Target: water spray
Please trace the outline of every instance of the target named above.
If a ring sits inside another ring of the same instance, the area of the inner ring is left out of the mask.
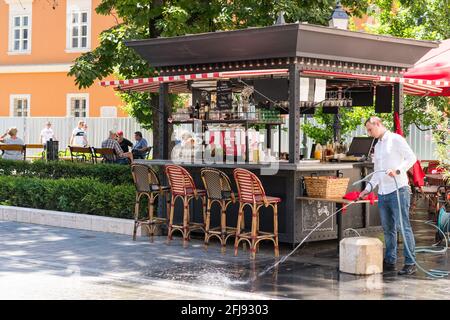
[[[312,229],[292,251],[288,254],[279,259],[276,263],[268,267],[258,274],[250,279],[252,283],[259,277],[264,275],[284,262],[299,249],[304,242],[324,223],[348,207],[358,202],[359,198],[353,201],[343,206],[338,210],[334,212]],[[417,262],[414,258],[414,263],[416,264],[417,268],[432,278],[441,278],[449,276],[449,272],[435,269],[427,270],[417,263]],[[400,214],[399,216],[400,228],[403,239],[406,239],[401,211],[402,210],[397,180],[395,176],[393,177],[396,187],[397,201]],[[440,250],[433,250],[426,247],[418,247],[416,251],[417,252],[445,253],[448,247],[448,241],[444,233],[438,226],[437,228],[442,234],[445,240],[446,245],[444,249]],[[372,191],[373,187],[369,180],[369,178],[373,175],[381,172],[387,174],[387,170],[378,170],[371,173],[362,179],[353,183],[354,186],[366,181],[370,186],[370,192]],[[446,227],[450,229],[450,214],[443,217],[441,225],[445,223]],[[410,256],[412,256],[406,241],[404,241],[405,248]],[[396,174],[401,173],[397,169]]]

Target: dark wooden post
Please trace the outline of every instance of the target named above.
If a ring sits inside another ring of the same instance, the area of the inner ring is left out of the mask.
[[[159,89],[159,96],[154,96],[150,102],[154,104],[153,113],[153,144],[154,148],[153,155],[153,159],[169,159],[169,154],[172,128],[168,124],[167,120],[171,115],[171,105],[169,100],[168,87],[168,83],[160,84]],[[158,198],[157,206],[158,208],[157,213],[158,217],[165,217],[166,215],[168,205],[166,201],[162,201]],[[168,184],[166,175],[161,170],[160,175],[161,182],[165,185]],[[168,199],[160,198],[166,200]]]
[[[300,94],[300,67],[298,63],[294,63],[289,66],[289,163],[297,163],[300,159],[300,110],[299,106]]]
[[[159,91],[159,95],[157,108],[154,108],[153,113],[153,143],[154,147],[153,158],[156,159],[169,159],[169,146],[171,138],[169,132],[169,126],[167,120],[170,116],[171,113],[168,92],[168,84],[166,83],[164,84],[160,84]],[[153,98],[151,102],[155,101]]]
[[[399,83],[395,83],[397,84],[394,84],[394,112],[398,112],[399,113],[400,123],[403,128],[403,119],[404,103],[403,88],[403,84]],[[396,128],[394,123],[394,132]]]
[[[334,129],[334,142],[340,142],[341,140],[341,123],[340,110],[338,106],[337,108],[337,112],[334,116],[333,131]]]

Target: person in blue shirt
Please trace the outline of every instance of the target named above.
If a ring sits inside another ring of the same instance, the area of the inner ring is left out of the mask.
[[[149,150],[148,144],[145,138],[142,137],[142,133],[140,131],[136,131],[138,132],[135,132],[135,138],[136,142],[132,149],[132,152],[134,159],[145,159],[147,151]]]

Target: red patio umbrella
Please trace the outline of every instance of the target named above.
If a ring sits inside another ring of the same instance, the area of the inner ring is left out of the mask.
[[[450,39],[442,41],[439,47],[431,50],[426,54],[410,69],[404,74],[404,78],[408,78],[439,81],[450,81]],[[424,177],[425,175],[418,160],[413,167],[413,181],[416,186],[424,186]],[[429,92],[427,95],[434,96],[450,96],[450,87],[448,84],[440,86],[444,90],[440,93]],[[394,113],[395,131],[403,136],[403,133],[400,124],[398,113]]]
[[[409,69],[404,75],[405,78],[442,81],[450,81],[450,39],[442,41],[439,47],[431,50],[416,63],[413,68]],[[440,85],[437,85],[443,89],[442,93],[430,93],[427,95],[436,96],[450,96],[450,86]]]
[[[416,160],[418,161],[413,165],[412,169],[413,181],[415,186],[420,187],[424,186],[424,180],[425,174],[421,166],[420,160]],[[401,127],[400,120],[398,112],[394,112],[394,117],[395,133],[400,134],[398,135],[405,136]]]

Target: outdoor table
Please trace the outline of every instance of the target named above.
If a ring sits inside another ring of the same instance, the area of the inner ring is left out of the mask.
[[[341,198],[324,198],[304,197],[297,197],[297,199],[302,200],[315,201],[328,202],[332,202],[336,203],[336,211],[340,210],[344,206],[351,203],[357,204],[370,203],[370,200],[362,200],[354,201]],[[344,237],[344,231],[342,227],[342,211],[340,211],[337,215],[337,241],[338,239],[337,248],[337,252],[339,255],[339,248],[340,242]],[[378,199],[373,201],[378,202]]]

